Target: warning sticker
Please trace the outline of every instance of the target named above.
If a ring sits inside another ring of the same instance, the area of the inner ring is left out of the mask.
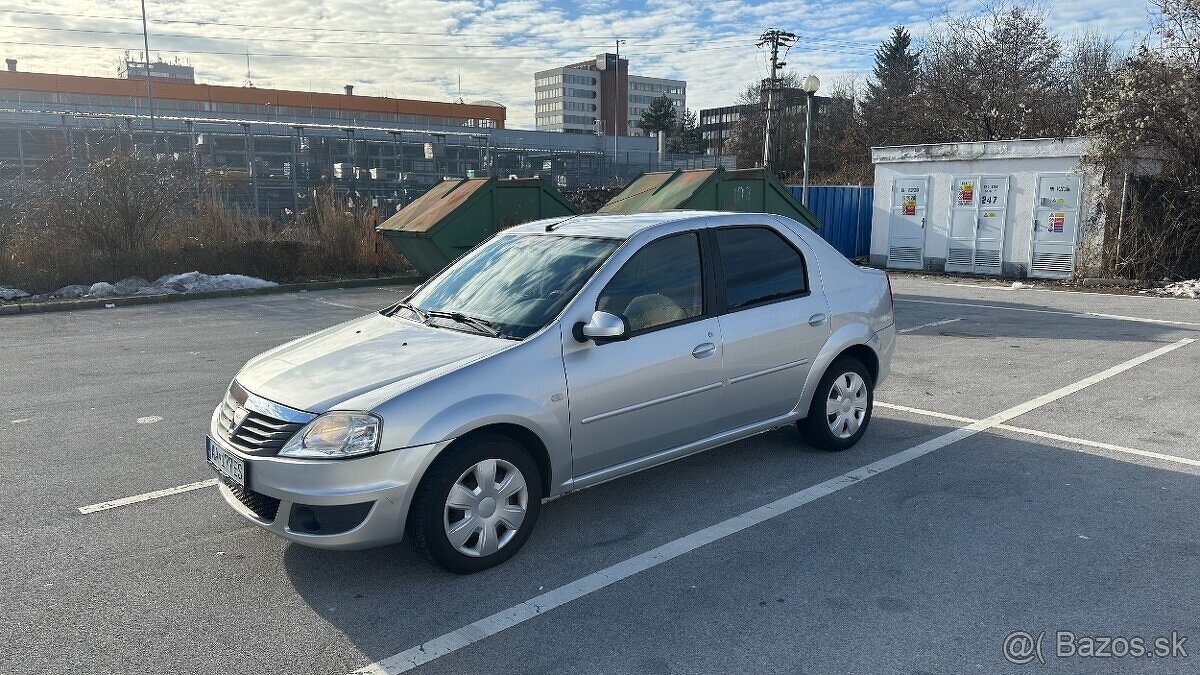
[[[959,187],[957,201],[957,205],[961,206],[974,204],[974,185],[970,182],[964,182],[959,184]]]
[[[903,196],[902,205],[902,215],[907,216],[912,216],[916,214],[916,195],[909,194]]]
[[[1053,233],[1060,233],[1064,232],[1065,220],[1065,212],[1052,212],[1049,217],[1049,231]]]

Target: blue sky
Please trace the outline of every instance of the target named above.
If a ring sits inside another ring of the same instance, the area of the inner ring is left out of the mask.
[[[730,104],[746,86],[766,75],[766,51],[753,46],[757,35],[772,26],[798,33],[803,37],[787,58],[788,70],[819,75],[825,83],[869,73],[873,48],[900,22],[919,37],[946,12],[977,12],[980,1],[791,1],[689,0],[542,2],[531,0],[400,0],[387,3],[362,0],[240,0],[236,3],[189,0],[149,0],[151,54],[190,61],[203,82],[242,85],[246,79],[246,52],[250,52],[251,79],[256,86],[339,92],[344,84],[356,84],[356,93],[442,100],[456,99],[461,79],[462,99],[493,99],[508,106],[509,127],[533,127],[533,72],[610,51],[617,35],[628,40],[620,49],[636,74],[688,80],[688,106],[694,109]],[[135,0],[21,0],[0,10],[0,37],[5,57],[20,59],[21,70],[112,76],[124,50],[141,51],[140,18]],[[1053,30],[1066,37],[1089,31],[1115,36],[1128,46],[1149,31],[1149,7],[1145,0],[1064,0],[1044,3]]]

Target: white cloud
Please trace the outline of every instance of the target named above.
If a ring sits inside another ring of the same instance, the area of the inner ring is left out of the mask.
[[[590,0],[564,6],[531,0],[403,0],[394,4],[354,0],[247,0],[220,4],[187,0],[149,0],[152,53],[169,59],[178,56],[193,63],[202,82],[239,85],[245,80],[247,50],[255,86],[338,92],[344,84],[356,84],[356,93],[439,100],[456,99],[460,73],[464,100],[493,99],[507,105],[510,127],[533,126],[533,72],[611,50],[617,34],[629,40],[622,48],[636,74],[687,79],[689,108],[730,105],[745,87],[767,75],[763,49],[754,48],[755,37],[768,27],[788,28],[802,36],[787,58],[789,71],[817,73],[828,82],[843,74],[868,72],[874,47],[896,23],[906,23],[919,36],[947,4],[942,0],[900,0],[896,2],[812,0],[736,1],[653,0],[631,5]],[[57,14],[41,15],[0,9],[0,39],[9,58],[19,58],[22,70],[114,77],[122,50],[141,51],[140,21],[133,3],[114,0],[55,0],[26,9]],[[1051,25],[1065,36],[1090,29],[1135,42],[1147,31],[1147,5],[1115,0],[1065,0],[1049,4]],[[979,0],[951,0],[953,8],[978,10]],[[163,20],[211,21],[221,24],[167,23]],[[54,45],[104,45],[104,50]],[[239,27],[231,24],[267,25],[273,28]]]

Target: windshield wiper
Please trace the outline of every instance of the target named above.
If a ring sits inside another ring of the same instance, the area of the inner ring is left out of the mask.
[[[472,316],[455,311],[431,310],[424,313],[430,317],[436,317],[447,318],[470,326],[492,337],[506,337],[494,327],[492,323],[484,319]]]
[[[428,313],[405,301],[402,301],[393,306],[389,316],[394,316],[396,312],[401,309],[407,309],[419,317],[421,323],[428,325]]]

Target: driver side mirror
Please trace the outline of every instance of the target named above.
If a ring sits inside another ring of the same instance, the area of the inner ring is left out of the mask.
[[[595,311],[588,323],[578,322],[573,327],[573,336],[580,343],[592,340],[598,345],[618,341],[627,340],[630,336],[631,330],[628,320],[623,316],[602,311]]]

